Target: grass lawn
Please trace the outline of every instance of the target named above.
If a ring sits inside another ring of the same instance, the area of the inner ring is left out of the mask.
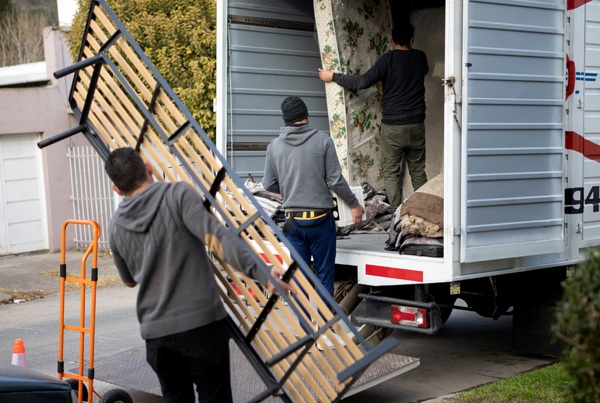
[[[531,372],[525,373],[509,378],[496,381],[478,388],[461,393],[447,402],[456,403],[473,403],[478,402],[489,403],[512,402],[558,403],[566,402],[565,393],[565,387],[572,383],[573,379],[565,373],[563,365],[559,363]]]

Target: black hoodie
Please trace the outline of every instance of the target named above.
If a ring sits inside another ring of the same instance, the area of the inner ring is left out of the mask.
[[[140,287],[137,300],[137,314],[143,338],[155,338],[187,331],[225,318],[226,313],[220,298],[206,248],[236,269],[266,284],[266,276],[243,246],[240,239],[206,210],[198,192],[187,183],[153,183],[141,192],[122,201],[109,224],[109,242],[117,268],[124,283],[138,283]],[[223,245],[228,248],[224,254]]]

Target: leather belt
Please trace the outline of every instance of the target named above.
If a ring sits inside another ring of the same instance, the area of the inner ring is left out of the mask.
[[[307,220],[320,218],[330,212],[329,210],[318,210],[314,211],[310,210],[312,211],[294,211],[286,212],[285,215],[286,218],[292,218],[303,220]]]

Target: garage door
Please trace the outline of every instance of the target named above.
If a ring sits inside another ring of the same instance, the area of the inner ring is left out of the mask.
[[[0,254],[13,254],[47,249],[47,230],[41,159],[41,152],[36,148],[36,143],[40,138],[40,134],[17,134],[0,136],[0,241]]]
[[[270,142],[278,136],[283,125],[280,107],[282,101],[288,96],[294,95],[302,98],[308,106],[311,125],[325,133],[329,133],[329,128],[324,85],[318,78],[318,72],[321,62],[314,26],[314,13],[311,0],[235,0],[227,2],[228,24],[227,28],[229,59],[226,97],[227,123],[227,158],[239,176],[243,178],[250,174],[260,182],[263,175],[266,148]]]

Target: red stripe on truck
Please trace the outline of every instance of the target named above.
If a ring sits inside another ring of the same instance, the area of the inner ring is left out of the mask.
[[[580,135],[572,131],[565,131],[565,148],[571,150],[578,152],[582,154],[587,158],[596,162],[600,162],[600,145],[586,139]]]
[[[373,276],[390,278],[413,281],[418,282],[423,282],[423,272],[419,271],[386,267],[382,266],[370,265],[366,264],[366,274]]]
[[[264,253],[260,253],[260,254],[267,264],[268,263],[272,263],[267,257]],[[275,255],[275,257],[280,261],[278,262],[283,263],[283,259],[278,255]]]
[[[572,10],[577,8],[593,0],[568,0],[567,3],[567,8],[568,10]]]

